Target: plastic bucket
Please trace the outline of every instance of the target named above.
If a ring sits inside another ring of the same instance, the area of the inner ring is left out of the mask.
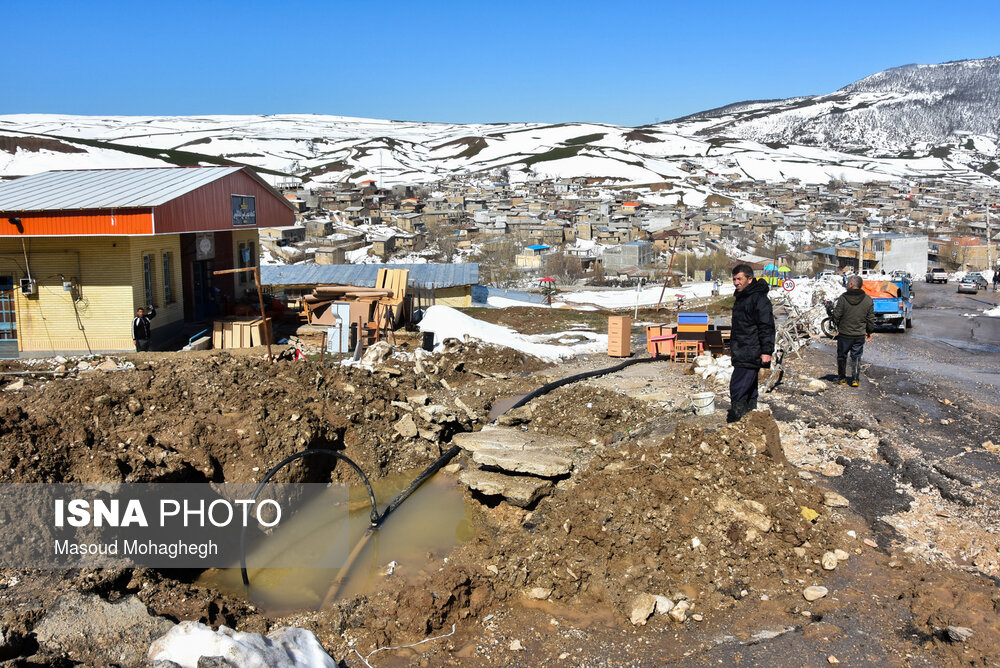
[[[715,400],[715,392],[703,392],[689,395],[696,415],[709,415],[715,412],[714,402]]]

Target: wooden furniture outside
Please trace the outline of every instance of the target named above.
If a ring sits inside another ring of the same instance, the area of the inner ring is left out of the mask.
[[[725,342],[723,341],[722,332],[715,330],[710,330],[705,333],[705,347],[715,356],[723,355],[725,352]]]
[[[631,354],[630,350],[632,318],[625,316],[609,316],[608,333],[608,355],[612,357],[629,357]]]
[[[647,348],[651,354],[663,357],[672,357],[674,350],[674,344],[676,337],[675,333],[659,336],[647,338]]]
[[[703,344],[701,341],[679,340],[675,342],[673,357],[673,362],[693,362],[695,358],[703,351]]]

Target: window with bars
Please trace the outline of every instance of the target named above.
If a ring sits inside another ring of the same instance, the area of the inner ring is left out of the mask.
[[[163,252],[162,257],[163,289],[164,303],[171,304],[175,302],[172,286],[172,254],[169,252]]]
[[[147,253],[142,256],[143,266],[144,294],[145,298],[145,306],[153,306],[153,257]]]

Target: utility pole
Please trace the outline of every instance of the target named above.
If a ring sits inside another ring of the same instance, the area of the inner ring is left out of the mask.
[[[858,265],[857,274],[861,276],[863,269],[864,238],[864,224],[860,222],[859,227],[860,234],[859,241]]]
[[[990,205],[987,201],[986,208],[986,220],[987,242],[987,268],[992,271],[996,271],[993,264],[993,258],[991,242],[991,234],[990,211]]]

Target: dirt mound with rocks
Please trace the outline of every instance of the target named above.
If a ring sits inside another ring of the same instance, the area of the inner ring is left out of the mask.
[[[825,554],[852,548],[848,525],[839,509],[824,504],[824,492],[798,476],[782,457],[775,423],[769,414],[758,412],[738,424],[710,433],[689,425],[680,425],[674,437],[644,447],[632,441],[600,452],[566,489],[544,500],[516,526],[481,538],[492,554],[486,565],[510,588],[527,596],[568,603],[609,605],[628,619],[638,596],[645,594],[689,601],[692,610],[707,611],[732,605],[746,596],[772,596],[822,584],[828,572],[821,563]],[[827,497],[826,503],[841,503],[836,497]]]
[[[76,377],[47,380],[30,379],[22,390],[0,394],[0,480],[8,482],[243,482],[259,480],[270,467],[291,454],[313,446],[345,450],[372,477],[421,466],[440,453],[439,443],[456,431],[472,429],[483,421],[497,395],[508,391],[513,374],[522,373],[525,388],[532,386],[529,376],[541,363],[519,354],[497,355],[493,351],[457,344],[444,354],[430,356],[429,370],[416,371],[415,365],[388,358],[375,370],[297,362],[271,362],[258,358],[220,353],[194,357],[172,357],[140,362],[134,370],[110,373],[94,371]],[[312,464],[308,459],[289,467],[289,480],[314,480],[330,463]],[[420,434],[408,439],[392,428],[399,419],[412,413],[420,425]],[[443,406],[429,412],[430,421],[420,420],[419,407]]]

